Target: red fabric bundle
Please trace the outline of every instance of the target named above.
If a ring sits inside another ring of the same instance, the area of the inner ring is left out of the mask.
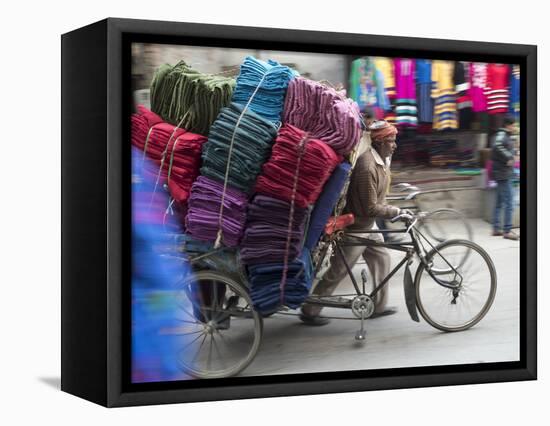
[[[189,132],[162,121],[160,117],[146,108],[140,105],[137,113],[132,115],[132,130],[131,134],[132,144],[142,150],[146,156],[152,160],[143,164],[143,173],[153,178],[155,183],[158,179],[158,188],[167,183],[171,196],[181,209],[185,209],[185,205],[189,197],[191,186],[200,173],[202,145],[207,141],[206,137]]]
[[[291,202],[298,161],[300,145],[305,138],[304,148],[300,163],[295,198],[295,205],[304,208],[314,203],[319,196],[325,183],[334,169],[343,159],[328,145],[317,139],[310,139],[305,132],[289,124],[285,124],[280,130],[273,147],[270,159],[263,165],[261,174],[257,180],[255,190],[259,193],[284,201]]]

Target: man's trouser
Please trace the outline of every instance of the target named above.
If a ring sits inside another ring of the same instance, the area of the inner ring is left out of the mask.
[[[345,246],[340,246],[344,257],[351,270],[361,255],[363,257],[371,274],[372,283],[371,288],[378,285],[390,273],[391,258],[387,249],[383,247]],[[312,295],[317,296],[331,296],[341,280],[345,278],[348,274],[345,264],[341,256],[335,252],[332,257],[330,267],[325,274],[322,279],[313,290]],[[377,292],[374,298],[375,306],[375,313],[383,312],[387,303],[389,282]],[[319,314],[323,307],[316,305],[304,305],[303,312],[307,315],[315,316]],[[369,233],[363,234],[353,234],[376,241],[382,241],[381,235]],[[352,240],[344,237],[344,242]]]
[[[505,233],[510,232],[512,227],[513,205],[513,192],[511,179],[506,180],[501,180],[497,181],[496,195],[496,199],[493,220],[493,227],[495,231],[501,231],[501,221],[502,209],[504,209],[504,221],[502,229]]]

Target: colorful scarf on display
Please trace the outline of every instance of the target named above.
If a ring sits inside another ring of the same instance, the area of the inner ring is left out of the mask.
[[[359,108],[356,102],[345,97],[345,91],[340,92],[308,79],[297,77],[289,83],[283,114],[283,122],[290,124],[310,133],[312,138],[319,139],[326,143],[337,153],[341,155],[347,155],[359,143],[361,136],[361,125]]]

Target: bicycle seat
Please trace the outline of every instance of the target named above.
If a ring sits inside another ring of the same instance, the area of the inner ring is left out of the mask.
[[[334,216],[330,217],[325,227],[325,234],[330,235],[335,232],[341,230],[354,223],[355,219],[353,213],[342,215],[335,217]]]

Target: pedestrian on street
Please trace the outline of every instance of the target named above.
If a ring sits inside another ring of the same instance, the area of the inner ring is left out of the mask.
[[[413,216],[408,210],[404,210],[386,203],[386,196],[389,179],[389,159],[397,147],[396,140],[397,128],[383,120],[373,122],[369,127],[371,144],[358,158],[352,173],[347,194],[345,213],[352,213],[355,217],[355,223],[349,226],[346,231],[364,238],[368,238],[382,242],[382,236],[377,233],[364,233],[364,231],[371,230],[377,218],[391,219],[401,214],[406,214],[409,218]],[[362,256],[369,268],[374,285],[378,285],[389,273],[391,258],[385,247],[346,246],[342,247],[343,255],[348,265],[353,268],[358,259]],[[331,259],[331,266],[311,293],[315,296],[330,296],[347,274],[347,268],[341,256],[335,254]],[[304,304],[300,317],[303,322],[310,325],[323,325],[328,323],[330,319],[319,316],[322,307],[316,305]],[[396,312],[396,308],[386,308],[389,283],[384,286],[374,297],[375,311],[371,318],[392,314]],[[344,241],[349,241],[350,237],[344,234]]]
[[[515,120],[510,116],[504,117],[503,128],[499,129],[495,135],[492,147],[492,178],[497,182],[496,197],[493,220],[493,236],[502,236],[507,239],[514,240],[518,240],[519,236],[511,231],[512,226],[513,208],[514,210],[513,202],[512,179],[514,170],[515,152],[513,141],[511,137],[515,124]],[[504,218],[503,227],[501,227],[502,210],[504,210]]]

